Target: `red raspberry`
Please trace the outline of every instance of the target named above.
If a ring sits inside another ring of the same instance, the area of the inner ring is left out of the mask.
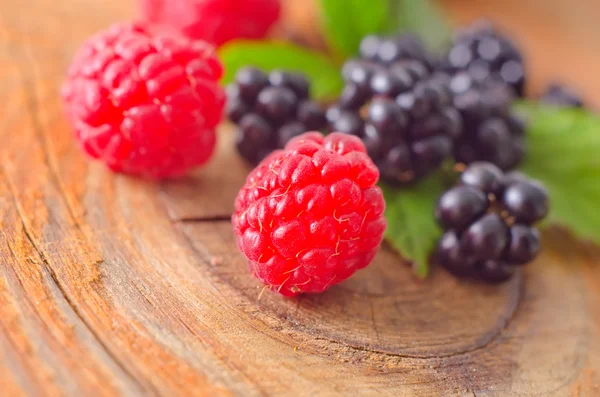
[[[221,118],[226,95],[217,82],[222,74],[222,66],[211,45],[201,42],[194,42],[178,35],[166,35],[154,36],[146,27],[134,24],[119,24],[90,38],[77,53],[70,67],[62,92],[67,112],[75,130],[75,134],[83,149],[92,157],[103,160],[112,170],[156,179],[184,175],[190,168],[205,163],[213,152],[216,140],[215,129]]]
[[[324,138],[320,133],[309,132],[292,139],[283,150],[275,151],[261,162],[248,177],[235,202],[235,210],[232,220],[239,248],[248,259],[251,272],[273,289],[288,297],[307,292],[321,292],[351,276],[354,272],[367,266],[375,255],[386,227],[384,215],[385,204],[381,190],[376,184],[380,174],[366,153],[365,147],[359,138],[339,133],[333,133]]]
[[[279,0],[140,0],[143,18],[151,22],[172,27],[180,30],[190,37],[207,41],[219,45],[236,38],[258,39],[264,37],[272,25],[279,19],[281,8]]]

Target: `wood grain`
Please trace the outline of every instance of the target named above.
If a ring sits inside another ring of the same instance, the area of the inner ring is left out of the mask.
[[[598,251],[557,232],[544,235],[547,249],[527,271],[507,284],[493,287],[455,280],[439,270],[424,282],[415,281],[408,266],[390,250],[382,249],[372,266],[324,294],[286,300],[270,292],[248,276],[243,258],[236,250],[228,218],[234,196],[244,178],[244,166],[232,151],[230,128],[222,127],[218,154],[210,166],[182,180],[155,184],[111,173],[84,158],[74,144],[58,98],[59,85],[71,55],[85,36],[132,13],[127,2],[30,0],[27,13],[15,2],[0,2],[0,334],[0,396],[285,395],[506,396],[600,396],[600,275]]]

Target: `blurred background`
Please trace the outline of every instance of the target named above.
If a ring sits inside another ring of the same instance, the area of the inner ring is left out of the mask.
[[[483,17],[490,20],[517,42],[524,51],[527,63],[528,86],[529,94],[537,96],[549,82],[557,82],[565,84],[576,90],[590,106],[600,108],[600,7],[600,1],[592,0],[439,0],[436,2],[453,27],[467,24]],[[316,47],[322,46],[323,42],[315,25],[318,15],[316,0],[283,0],[285,28],[287,33]]]

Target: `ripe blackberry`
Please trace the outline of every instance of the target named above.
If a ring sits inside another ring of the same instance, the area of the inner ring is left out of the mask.
[[[504,84],[496,81],[488,80],[480,80],[470,72],[460,72],[451,78],[450,87],[452,94],[454,107],[460,112],[464,123],[463,134],[456,143],[454,149],[454,156],[457,162],[468,164],[478,161],[489,161],[504,170],[508,170],[517,166],[523,158],[525,153],[525,142],[523,138],[525,130],[525,124],[516,114],[511,113],[510,106],[512,95]]]
[[[364,60],[384,65],[390,65],[398,61],[405,60],[418,60],[425,64],[429,65],[430,61],[427,52],[423,43],[417,36],[409,34],[404,34],[396,37],[387,37],[372,35],[367,36],[363,38],[360,44],[359,51],[360,57]]]
[[[371,156],[380,169],[382,181],[398,185],[412,182],[438,168],[448,158],[452,155],[454,141],[460,137],[462,130],[462,117],[451,105],[451,97],[446,80],[435,75],[416,82],[413,86],[397,95],[394,99],[383,96],[375,97],[368,106],[366,122],[363,138]],[[408,67],[404,69],[409,74]]]
[[[457,32],[450,49],[439,66],[441,70],[454,74],[460,71],[468,71],[477,75],[482,79],[491,79],[498,80],[510,86],[518,96],[523,96],[525,85],[525,69],[523,57],[519,49],[514,42],[498,31],[488,21],[478,21],[469,27]]]
[[[227,107],[226,112],[229,119],[238,126],[236,141],[236,147],[241,156],[252,164],[256,164],[274,150],[278,148],[283,148],[290,139],[307,131],[323,130],[327,123],[324,112],[317,103],[309,99],[310,84],[306,77],[301,74],[280,70],[274,70],[268,74],[256,68],[247,67],[237,71],[234,84],[227,87]]]
[[[339,100],[339,106],[348,109],[357,110],[375,96],[381,96],[394,97],[414,86],[416,82],[424,79],[429,75],[432,68],[430,60],[422,42],[414,35],[404,35],[396,37],[385,37],[370,35],[363,39],[360,46],[360,58],[351,60],[345,63],[342,70],[345,85]]]
[[[475,276],[489,282],[499,282],[509,279],[518,267],[531,262],[541,249],[539,232],[532,225],[545,217],[548,212],[548,194],[538,182],[527,179],[523,174],[505,174],[492,163],[478,162],[472,164],[462,173],[458,185],[445,192],[439,199],[435,216],[445,232],[438,244],[437,253],[437,261],[453,274],[460,276]]]
[[[555,106],[559,107],[578,108],[582,108],[586,106],[584,104],[577,92],[570,88],[559,84],[550,84],[542,95],[540,99],[543,102]]]

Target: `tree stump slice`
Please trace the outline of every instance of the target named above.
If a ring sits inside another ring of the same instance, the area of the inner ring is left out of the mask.
[[[455,279],[437,270],[425,281],[415,280],[407,263],[384,246],[372,265],[324,294],[286,299],[268,291],[248,273],[243,257],[237,252],[229,220],[234,199],[248,169],[232,150],[233,133],[228,125],[221,128],[218,152],[210,165],[184,179],[157,184],[108,172],[102,165],[86,160],[74,143],[59,100],[59,86],[71,56],[84,38],[107,25],[132,15],[129,2],[81,0],[31,0],[26,5],[7,1],[0,4],[0,264],[0,396],[125,396],[257,395],[530,396],[600,396],[600,274],[598,250],[573,240],[564,232],[554,231],[544,234],[546,248],[538,260],[510,282],[495,287]]]

